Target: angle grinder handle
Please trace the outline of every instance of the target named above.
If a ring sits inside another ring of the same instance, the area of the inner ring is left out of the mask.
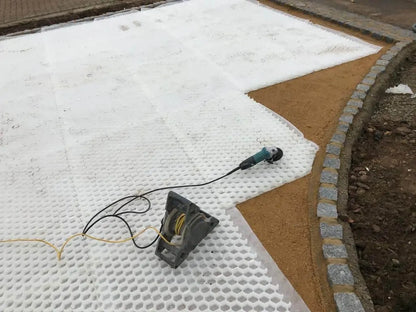
[[[283,155],[283,151],[279,148],[275,147],[263,147],[261,151],[241,162],[239,166],[240,169],[243,170],[247,169],[263,161],[267,161],[270,163],[272,163],[281,159]]]

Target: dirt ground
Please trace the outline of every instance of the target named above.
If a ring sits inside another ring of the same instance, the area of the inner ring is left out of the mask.
[[[372,19],[398,26],[410,30],[413,24],[416,23],[416,0],[358,0],[311,0],[311,2],[321,3],[339,9],[366,16]]]
[[[410,95],[386,95],[379,102],[374,114],[363,130],[359,139],[353,148],[352,163],[349,180],[349,197],[348,216],[355,222],[351,224],[358,253],[360,268],[370,292],[377,312],[398,311],[416,312],[416,98],[411,99]],[[391,86],[401,83],[407,84],[416,92],[416,54],[415,52],[392,82]]]
[[[333,133],[342,110],[356,86],[368,72],[370,68],[384,52],[385,48],[378,54],[370,56],[351,62],[289,81],[248,93],[252,98],[278,113],[297,127],[307,138],[319,145],[320,150],[317,154],[311,174],[303,178],[261,195],[238,206],[241,212],[269,253],[303,299],[312,312],[335,311],[332,294],[327,282],[325,262],[322,255],[318,221],[316,214],[317,191],[319,183],[320,170],[322,166],[326,145]],[[307,18],[315,22],[339,30],[339,27],[273,4],[266,2],[264,3],[298,16]],[[345,31],[351,34],[359,36],[370,42],[380,45],[385,45],[353,32]]]

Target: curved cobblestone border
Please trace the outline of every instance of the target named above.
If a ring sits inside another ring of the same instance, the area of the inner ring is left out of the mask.
[[[393,72],[399,62],[395,59],[399,54],[411,41],[406,42],[398,42],[380,58],[365,77],[357,86],[346,105],[338,121],[338,127],[326,147],[326,153],[320,177],[320,183],[317,210],[317,216],[319,217],[322,242],[323,257],[327,260],[327,274],[328,280],[334,292],[334,299],[339,312],[360,312],[364,311],[371,312],[375,310],[359,268],[354,241],[346,212],[348,200],[348,175],[351,157],[351,147],[358,136],[365,121],[370,116],[377,98],[384,92],[389,75]]]
[[[348,255],[348,261],[349,267],[353,274],[355,280],[354,289],[366,311],[371,312],[375,310],[365,283],[360,271],[353,235],[348,221],[347,211],[348,201],[348,183],[351,160],[351,154],[352,148],[356,140],[359,136],[363,127],[372,116],[375,107],[381,97],[385,92],[386,88],[391,87],[390,83],[391,79],[408,56],[416,50],[416,41],[412,42],[399,42],[390,50],[397,50],[385,66],[385,70],[381,72],[374,78],[375,82],[367,92],[362,106],[354,116],[353,122],[349,125],[349,129],[346,133],[345,141],[342,145],[342,149],[339,156],[340,162],[340,168],[338,171],[339,177],[336,185],[338,192],[337,208],[339,224],[343,225],[343,243],[345,244]],[[384,61],[382,56],[379,60]],[[389,50],[386,54],[385,55],[389,54]]]
[[[412,41],[416,40],[416,36],[413,32],[372,20],[363,16],[335,9],[324,5],[296,0],[271,0],[274,2],[335,23],[345,27],[359,31],[372,37],[395,45],[380,57],[364,78],[356,87],[339,118],[337,128],[326,147],[326,154],[321,173],[317,209],[317,216],[319,220],[323,255],[327,262],[327,277],[334,294],[334,298],[338,312],[374,312],[374,307],[359,268],[352,231],[349,225],[344,218],[348,199],[348,175],[351,157],[351,147],[358,136],[364,123],[364,119],[371,115],[376,100],[384,91],[388,77],[400,63],[405,53],[401,53]],[[366,117],[359,116],[361,110]],[[378,81],[384,79],[384,84]],[[360,119],[358,123],[355,119]]]

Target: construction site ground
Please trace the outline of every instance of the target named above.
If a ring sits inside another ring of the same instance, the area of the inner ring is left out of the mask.
[[[317,154],[311,174],[239,205],[240,210],[251,227],[269,253],[312,312],[335,311],[332,291],[327,280],[326,265],[322,252],[318,218],[316,216],[316,208],[319,177],[325,153],[325,148],[336,127],[337,121],[346,103],[356,87],[383,53],[391,46],[361,34],[278,5],[268,1],[262,1],[267,5],[324,26],[356,36],[369,42],[383,47],[379,53],[351,62],[248,93],[250,97],[276,112],[297,127],[305,137],[319,145],[320,149]],[[0,0],[0,32],[4,34],[44,25],[56,23],[144,4],[147,1],[92,1],[86,6],[87,1],[18,1]]]

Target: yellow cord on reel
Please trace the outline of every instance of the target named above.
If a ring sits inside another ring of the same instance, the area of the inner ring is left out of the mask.
[[[185,221],[185,215],[186,217],[185,213],[182,213],[177,219],[175,225],[175,233],[176,235],[180,235],[181,234],[181,230],[183,225]]]
[[[64,249],[69,242],[73,239],[80,236],[88,238],[94,240],[102,242],[114,244],[123,243],[127,242],[136,238],[141,235],[148,230],[152,230],[156,232],[158,236],[162,239],[168,244],[174,246],[176,245],[167,240],[155,227],[150,226],[145,228],[141,231],[130,237],[120,240],[109,240],[96,237],[86,234],[82,233],[78,233],[71,236],[66,239],[60,248],[46,240],[42,239],[34,238],[20,238],[16,239],[0,240],[0,243],[30,242],[35,242],[42,243],[49,246],[54,249],[57,254],[58,260],[61,260]],[[174,229],[176,235],[180,235],[186,216],[184,212],[177,218]]]
[[[127,242],[136,238],[141,235],[148,230],[152,230],[156,232],[158,236],[162,239],[168,244],[174,246],[176,245],[167,240],[155,227],[150,226],[145,228],[141,231],[131,237],[125,239],[119,240],[108,240],[100,238],[95,237],[87,234],[82,233],[78,233],[71,236],[67,238],[60,248],[49,242],[45,240],[41,239],[29,239],[23,238],[4,240],[0,240],[0,243],[28,242],[37,242],[45,244],[53,248],[57,254],[58,260],[61,260],[62,254],[66,245],[73,239],[80,236],[89,238],[90,239],[102,242],[114,244],[123,243]]]

